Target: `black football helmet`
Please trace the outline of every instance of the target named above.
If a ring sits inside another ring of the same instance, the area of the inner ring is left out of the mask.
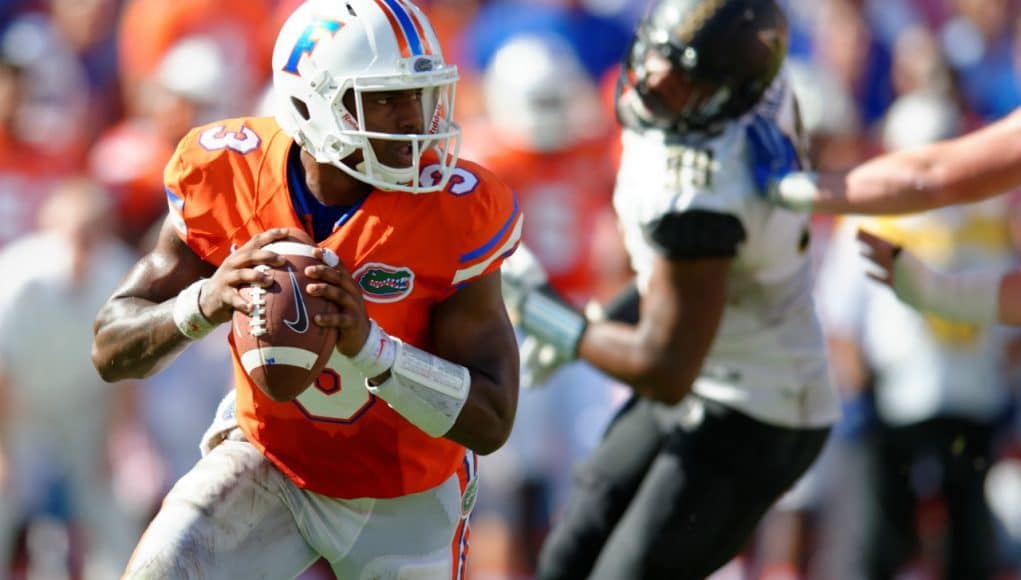
[[[774,0],[656,0],[639,24],[618,79],[616,101],[617,116],[625,127],[641,130],[653,128],[683,132],[714,132],[726,121],[740,117],[756,104],[777,75],[787,53],[788,35],[786,16]],[[678,74],[693,91],[682,110],[675,110],[661,102],[647,84],[650,50],[669,62],[672,74]]]

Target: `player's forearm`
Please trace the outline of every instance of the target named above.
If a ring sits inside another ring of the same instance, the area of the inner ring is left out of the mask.
[[[142,378],[153,374],[171,361],[186,347],[190,340],[179,331],[173,318],[174,299],[158,304],[135,298],[114,299],[98,314],[92,353],[93,362],[102,379],[110,382],[131,378]]]
[[[514,381],[503,387],[496,380],[476,371],[471,371],[471,393],[456,421],[444,437],[460,444],[482,455],[490,454],[500,448],[509,437],[515,414],[517,397],[516,372]]]
[[[698,341],[687,341],[681,345],[660,345],[641,330],[641,326],[612,322],[595,322],[588,326],[579,344],[578,352],[580,357],[607,374],[630,386],[640,395],[668,404],[675,404],[688,394],[699,372],[704,353],[691,351]]]
[[[900,214],[921,211],[954,203],[956,188],[945,180],[939,169],[926,163],[925,159],[902,155],[895,155],[876,158],[848,172],[822,173],[818,175],[818,191],[811,205],[816,213]]]
[[[879,156],[846,173],[823,174],[819,176],[819,190],[811,204],[814,211],[829,213],[894,214],[927,210],[953,204],[977,201],[1011,190],[1021,185],[1021,111],[984,129],[955,139]]]
[[[481,329],[463,344],[458,337],[439,343],[439,354],[423,350],[389,335],[371,318],[369,335],[360,351],[349,359],[352,365],[370,379],[366,383],[368,390],[411,423],[432,437],[445,437],[483,454],[491,453],[500,447],[509,436],[517,400],[518,359],[512,329],[497,323],[488,329]],[[463,349],[464,344],[472,344],[471,348]]]
[[[1011,301],[1014,293],[1005,291],[1005,277],[1003,271],[987,270],[976,270],[961,272],[943,272],[930,267],[908,251],[902,251],[892,264],[892,286],[898,298],[919,311],[934,314],[947,319],[982,324],[992,324],[1000,321],[1009,322],[1016,308]]]

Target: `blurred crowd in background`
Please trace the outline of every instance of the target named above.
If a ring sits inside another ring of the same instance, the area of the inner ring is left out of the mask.
[[[224,117],[272,114],[269,59],[277,29],[299,0],[0,0],[0,335],[0,578],[116,578],[165,490],[198,459],[198,440],[231,379],[224,329],[192,346],[169,368],[144,382],[102,384],[89,360],[92,316],[139,253],[146,251],[167,208],[161,169],[188,128]],[[819,266],[818,302],[830,336],[834,372],[844,397],[845,414],[818,466],[776,507],[742,557],[717,574],[717,578],[868,578],[879,561],[906,578],[951,578],[960,559],[987,561],[989,578],[1021,578],[1021,422],[1015,412],[1021,380],[1021,334],[1012,329],[958,324],[915,313],[866,279],[849,232],[861,225],[894,237],[942,269],[1009,268],[1021,264],[1021,211],[1010,191],[996,200],[900,218],[851,219],[816,217],[813,248]],[[579,306],[610,299],[631,276],[610,205],[618,144],[611,103],[617,65],[645,4],[640,0],[426,0],[421,3],[441,37],[446,58],[462,67],[455,114],[465,131],[461,154],[494,170],[517,191],[527,215],[524,239],[549,271],[554,285]],[[961,134],[1003,116],[1021,104],[1021,3],[1013,0],[786,0],[792,35],[789,65],[816,169],[845,169],[877,153]],[[507,447],[483,459],[480,500],[472,521],[471,576],[478,579],[528,579],[545,533],[565,501],[573,465],[587,455],[628,390],[578,362],[555,373],[544,389],[522,392],[515,430]],[[316,567],[302,577],[329,577]]]

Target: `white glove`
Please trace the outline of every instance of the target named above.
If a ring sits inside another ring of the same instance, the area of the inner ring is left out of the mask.
[[[546,272],[535,256],[522,244],[514,254],[504,261],[501,269],[503,297],[511,320],[524,335],[520,346],[521,362],[521,385],[528,389],[543,384],[561,365],[574,359],[576,355],[577,344],[586,325],[585,317],[565,303],[549,286]]]
[[[510,317],[515,326],[519,323],[521,316],[521,309],[527,297],[548,283],[548,277],[546,271],[536,257],[524,244],[520,244],[516,251],[504,261],[501,267],[502,293]]]
[[[552,344],[543,342],[531,335],[526,335],[520,344],[520,383],[522,388],[531,389],[544,387],[559,368],[570,360],[560,356]]]

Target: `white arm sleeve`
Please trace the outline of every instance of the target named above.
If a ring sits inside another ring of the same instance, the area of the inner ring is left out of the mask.
[[[944,273],[931,269],[909,252],[903,250],[895,261],[893,271],[893,288],[898,298],[918,310],[931,312],[947,319],[989,324],[997,322],[999,318],[999,288],[1003,273],[998,271],[984,271],[957,273]]]
[[[467,400],[470,391],[471,377],[467,368],[449,361],[397,340],[393,339],[396,343],[396,357],[387,379],[379,385],[365,384],[371,393],[384,400],[396,411],[413,424],[432,437],[440,437],[447,433],[453,426]]]
[[[439,437],[447,433],[456,421],[470,393],[471,377],[467,368],[417,348],[387,334],[373,319],[369,335],[359,354],[349,359],[366,377],[366,387],[369,392],[383,400],[393,409],[407,420],[432,437]],[[387,372],[391,375],[379,385],[372,385],[370,380]]]

